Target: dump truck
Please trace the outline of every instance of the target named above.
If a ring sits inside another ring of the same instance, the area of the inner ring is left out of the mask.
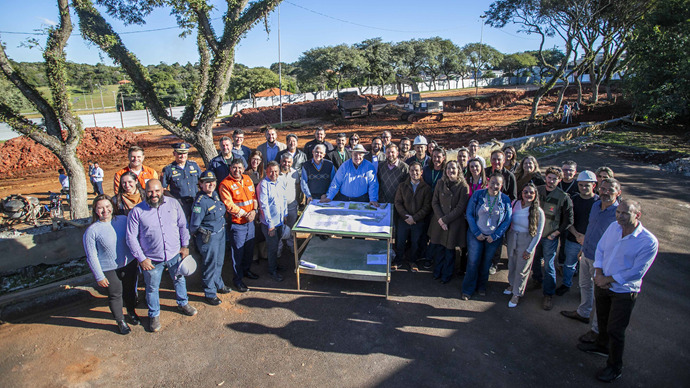
[[[338,92],[337,106],[343,118],[349,118],[365,116],[367,115],[367,110],[368,100],[355,91]]]
[[[440,122],[443,118],[443,102],[428,100],[421,100],[421,94],[417,92],[407,92],[405,95],[407,101],[403,106],[406,111],[401,116],[401,120],[413,123],[416,122],[426,122],[433,121]]]

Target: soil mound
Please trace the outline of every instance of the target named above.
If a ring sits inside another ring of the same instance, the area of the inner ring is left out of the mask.
[[[473,97],[461,100],[444,102],[444,111],[449,112],[461,112],[483,110],[494,108],[499,108],[513,103],[524,98],[533,96],[535,92],[515,91],[507,91],[494,94],[484,97]]]
[[[316,118],[338,114],[335,98],[327,100],[317,100],[283,105],[283,120],[288,121],[307,118]],[[223,120],[224,124],[233,127],[261,126],[280,122],[280,108],[276,106],[274,107],[246,108],[232,116]],[[375,95],[366,95],[365,93],[364,97],[373,104],[378,104],[388,102],[385,98]]]
[[[6,141],[0,148],[0,154],[4,156],[0,161],[0,173],[7,177],[14,177],[24,174],[28,169],[32,172],[40,172],[57,169],[60,163],[56,156],[46,148],[27,137],[22,136]],[[131,132],[112,127],[95,127],[86,129],[81,143],[77,149],[78,157],[84,162],[96,157],[120,152],[127,149],[132,145],[137,143],[137,136]]]

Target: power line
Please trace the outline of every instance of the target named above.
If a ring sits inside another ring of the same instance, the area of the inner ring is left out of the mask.
[[[451,30],[453,29],[433,30],[426,31],[414,30],[404,30],[390,29],[362,24],[342,19],[325,14],[302,6],[286,0],[282,2],[304,10],[326,18],[338,21],[344,23],[366,28],[377,30],[393,32],[410,33],[429,33],[445,31]]]

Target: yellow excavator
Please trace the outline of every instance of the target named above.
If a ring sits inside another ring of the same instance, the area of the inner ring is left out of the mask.
[[[438,101],[428,100],[422,100],[420,92],[406,92],[404,97],[407,101],[402,107],[406,110],[401,116],[401,120],[411,122],[409,123],[422,122],[440,122],[443,118],[443,103]]]

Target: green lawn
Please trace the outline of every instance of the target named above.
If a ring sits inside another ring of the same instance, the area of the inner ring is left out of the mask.
[[[70,96],[70,101],[75,112],[79,114],[91,114],[92,112],[99,113],[116,111],[115,96],[113,92],[117,93],[119,85],[106,85],[102,86],[102,101],[101,98],[101,92],[94,85],[94,93],[86,94],[79,88],[68,85],[68,92]],[[51,94],[48,87],[39,87],[38,91],[47,98],[51,100]],[[36,118],[41,117],[37,112],[33,111],[21,112],[29,118]]]

